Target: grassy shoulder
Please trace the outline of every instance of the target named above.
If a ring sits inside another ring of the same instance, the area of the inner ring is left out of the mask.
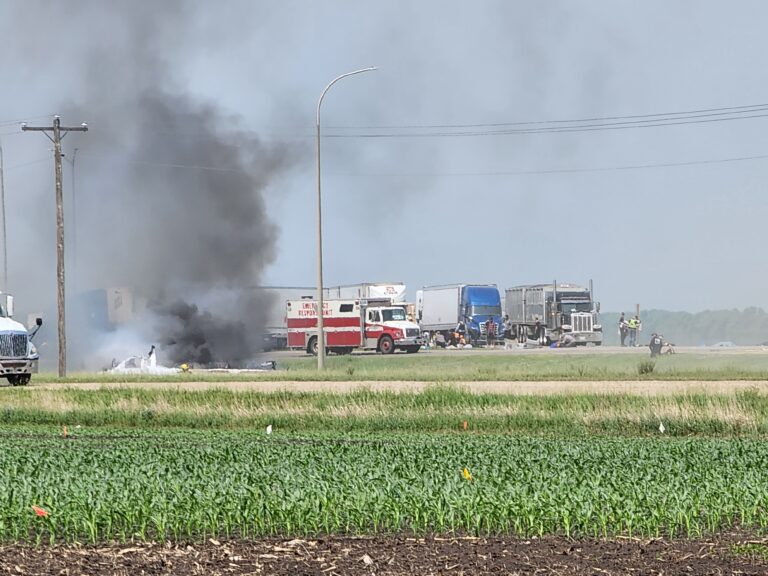
[[[685,436],[689,435],[762,437],[768,434],[768,394],[759,386],[728,393],[674,393],[654,396],[622,393],[566,393],[543,395],[534,394],[474,393],[465,386],[435,383],[420,390],[395,392],[362,388],[343,394],[328,392],[293,392],[284,388],[269,392],[220,388],[185,390],[183,386],[156,388],[125,387],[105,385],[95,389],[80,389],[64,386],[46,388],[8,388],[3,391],[3,405],[0,409],[0,425],[31,425],[121,427],[159,429],[173,427],[231,429],[261,429],[271,424],[275,430],[293,433],[332,431],[342,433],[453,433],[466,430],[476,433],[527,434],[545,436]]]
[[[87,382],[108,383],[131,382],[156,382],[309,381],[406,381],[433,382],[516,381],[624,381],[650,379],[657,380],[765,380],[768,373],[768,353],[717,354],[707,353],[680,353],[651,361],[645,353],[588,353],[570,354],[565,351],[541,350],[534,353],[518,352],[489,354],[478,351],[456,351],[452,353],[422,353],[411,355],[380,356],[374,354],[328,357],[325,371],[317,372],[315,359],[298,357],[279,359],[277,371],[227,373],[204,371],[195,371],[166,376],[124,375],[104,373],[75,373],[62,380],[52,374],[35,375],[33,383],[70,383]]]

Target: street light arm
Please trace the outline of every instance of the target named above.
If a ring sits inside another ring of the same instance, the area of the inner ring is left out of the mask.
[[[370,67],[349,72],[341,75],[332,80],[325,88],[322,92],[318,101],[316,119],[316,126],[320,127],[320,111],[321,105],[326,93],[335,83],[344,78],[349,76],[354,75],[365,72],[377,70],[377,67],[373,66],[374,67]]]

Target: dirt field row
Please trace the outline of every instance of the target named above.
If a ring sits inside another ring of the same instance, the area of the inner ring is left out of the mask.
[[[715,394],[729,394],[749,390],[768,394],[768,381],[642,381],[540,381],[532,382],[516,381],[454,382],[449,384],[479,394],[490,393],[520,395],[583,394],[627,394],[649,396],[660,396],[698,393]],[[399,381],[329,382],[302,381],[285,381],[281,382],[144,382],[122,383],[75,383],[61,384],[51,383],[33,384],[32,389],[49,390],[76,389],[81,390],[97,390],[102,388],[155,389],[202,391],[212,389],[223,389],[235,391],[276,392],[282,391],[303,392],[349,393],[359,390],[402,392],[418,392],[435,385],[428,382]]]
[[[470,575],[499,574],[522,575],[617,575],[730,574],[755,575],[768,573],[766,540],[742,535],[726,534],[715,538],[700,540],[677,540],[628,538],[612,540],[581,539],[573,540],[557,537],[523,539],[515,538],[423,538],[400,536],[389,537],[235,541],[180,544],[133,544],[90,547],[37,547],[7,546],[0,549],[0,574],[29,575],[102,575],[131,576],[141,574],[164,575],[301,575],[305,574],[402,576],[411,575]]]

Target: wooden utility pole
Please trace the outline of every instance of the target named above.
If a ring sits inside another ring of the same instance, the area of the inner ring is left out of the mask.
[[[31,127],[22,123],[22,131],[41,131],[54,143],[55,183],[57,242],[57,301],[58,323],[58,377],[66,377],[66,343],[65,320],[65,276],[64,253],[64,229],[63,196],[61,139],[70,131],[85,132],[89,129],[85,123],[78,127],[61,127],[60,118],[57,114],[54,118],[52,126]]]

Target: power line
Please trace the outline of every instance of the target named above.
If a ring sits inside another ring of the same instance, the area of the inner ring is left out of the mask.
[[[701,124],[768,117],[768,103],[681,111],[572,119],[541,120],[466,124],[419,124],[384,126],[328,126],[322,138],[423,138],[489,136],[571,132],[587,132]],[[258,131],[253,129],[241,129],[234,131],[243,136],[266,138],[290,138],[307,139],[315,136],[308,133],[277,133],[274,129]],[[167,129],[159,129],[154,125],[146,131],[162,134],[207,140],[214,138],[207,132]],[[378,130],[372,133],[329,133],[327,130],[354,131]],[[239,148],[246,145],[229,141],[228,146]]]
[[[636,170],[718,164],[763,160],[768,159],[768,154],[685,161],[622,165],[601,167],[562,168],[531,170],[477,172],[432,172],[410,173],[357,173],[329,172],[329,174],[340,176],[366,177],[377,176],[417,177],[456,176],[498,176],[535,175]],[[146,160],[129,160],[122,158],[88,154],[89,158],[104,159],[108,158],[112,161],[125,164],[165,168],[170,168],[209,171],[227,173],[234,173],[251,174],[248,170],[199,164],[187,164],[154,162]],[[41,162],[41,159],[7,167],[5,171]]]
[[[0,121],[0,127],[8,126],[13,125],[19,125],[19,131],[21,131],[20,125],[24,123],[25,121],[30,120],[35,120],[45,118],[49,118],[53,115],[49,114],[50,115],[42,115],[27,117],[21,119],[9,120]]]
[[[186,169],[227,173],[234,173],[251,174],[249,171],[237,168],[231,168],[205,165],[191,164],[169,163],[155,162],[144,160],[132,160],[113,158],[102,155],[82,154],[92,158],[109,158],[114,161],[125,164],[170,168]]]
[[[753,112],[755,108],[764,109],[768,107],[768,103],[759,104],[714,108],[690,110],[686,111],[668,112],[619,116],[610,116],[563,120],[564,119],[531,121],[504,122],[471,124],[431,124],[417,125],[419,124],[392,126],[329,126],[328,129],[426,129],[481,128],[494,127],[573,123],[650,118],[656,117],[690,115],[692,114],[725,113]]]
[[[442,137],[493,136],[506,135],[604,131],[673,126],[693,124],[701,124],[768,117],[768,108],[757,110],[766,114],[754,114],[716,118],[697,116],[684,117],[656,120],[641,120],[622,122],[603,123],[523,129],[441,132],[362,133],[358,134],[326,134],[325,138],[419,138]]]
[[[373,176],[380,177],[390,176],[405,177],[425,177],[500,176],[535,175],[621,171],[677,167],[742,162],[768,159],[768,154],[760,155],[676,162],[655,163],[599,167],[572,168],[512,171],[476,172],[418,173],[404,173],[398,174],[390,173],[358,174],[331,172],[332,175],[369,177]]]

